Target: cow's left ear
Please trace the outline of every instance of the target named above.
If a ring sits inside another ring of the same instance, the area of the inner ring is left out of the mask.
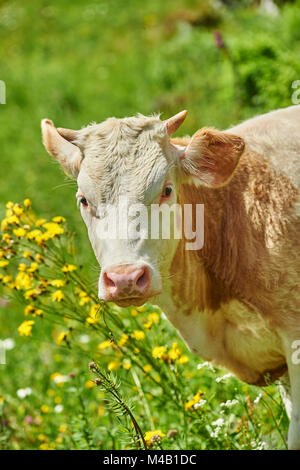
[[[241,137],[228,133],[209,128],[203,128],[195,133],[181,158],[182,167],[185,173],[191,175],[196,176],[200,183],[209,187],[218,187],[224,185],[231,177],[238,163],[240,157],[244,151],[245,143]]]

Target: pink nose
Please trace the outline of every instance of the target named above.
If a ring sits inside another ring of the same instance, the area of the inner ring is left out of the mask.
[[[138,267],[133,265],[121,265],[104,271],[103,276],[103,281],[106,293],[107,300],[109,299],[113,300],[120,299],[124,299],[134,297],[142,297],[147,291],[150,285],[150,272],[147,266],[142,266]]]

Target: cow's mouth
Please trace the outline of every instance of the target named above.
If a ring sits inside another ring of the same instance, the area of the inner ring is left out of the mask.
[[[150,299],[155,296],[159,294],[159,292],[156,292],[151,295],[140,297],[129,297],[112,300],[112,301],[120,307],[125,308],[125,307],[134,306],[139,307],[143,305]]]
[[[147,298],[131,297],[133,298],[129,298],[116,300],[113,302],[115,303],[119,306],[125,308],[123,307],[136,306],[142,306],[147,300]]]

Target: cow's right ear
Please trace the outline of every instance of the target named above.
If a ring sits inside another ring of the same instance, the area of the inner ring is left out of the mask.
[[[76,140],[77,132],[69,129],[64,129],[62,128],[56,129],[52,121],[48,119],[43,119],[41,123],[43,142],[45,147],[49,154],[53,156],[61,165],[65,172],[72,178],[77,178],[80,168],[80,166],[83,156],[78,146],[71,142]]]
[[[231,178],[242,154],[244,150],[245,144],[244,140],[240,137],[236,135],[210,128],[203,128],[196,132],[181,155],[181,161],[184,172],[190,176],[194,176],[199,183],[209,187],[218,187],[227,183]]]

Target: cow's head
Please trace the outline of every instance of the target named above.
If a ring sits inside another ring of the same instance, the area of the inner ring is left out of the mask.
[[[139,116],[121,119],[111,118],[100,124],[94,124],[77,131],[61,128],[55,128],[51,120],[42,120],[43,141],[48,152],[58,160],[67,174],[71,177],[77,179],[78,189],[76,196],[79,203],[82,216],[86,224],[90,240],[101,269],[99,284],[99,295],[101,299],[114,301],[121,306],[140,305],[150,298],[160,293],[164,279],[168,277],[171,263],[179,241],[174,235],[165,240],[160,232],[158,237],[152,237],[150,208],[162,209],[177,203],[180,184],[189,180],[213,188],[224,184],[230,179],[244,148],[244,142],[240,137],[208,128],[197,131],[187,145],[179,145],[170,138],[182,123],[187,115],[186,110],[163,122],[157,116],[151,117]],[[116,210],[118,228],[114,236],[110,236],[115,227],[110,226],[107,233],[108,237],[103,237],[103,217],[113,213],[113,206]],[[170,236],[181,224],[180,215],[178,211],[171,220]],[[125,225],[135,226],[134,235],[130,237],[130,227],[126,236],[118,230]],[[137,204],[146,208],[147,222],[141,217]],[[138,214],[139,228],[135,223]],[[106,206],[109,210],[104,214]]]

